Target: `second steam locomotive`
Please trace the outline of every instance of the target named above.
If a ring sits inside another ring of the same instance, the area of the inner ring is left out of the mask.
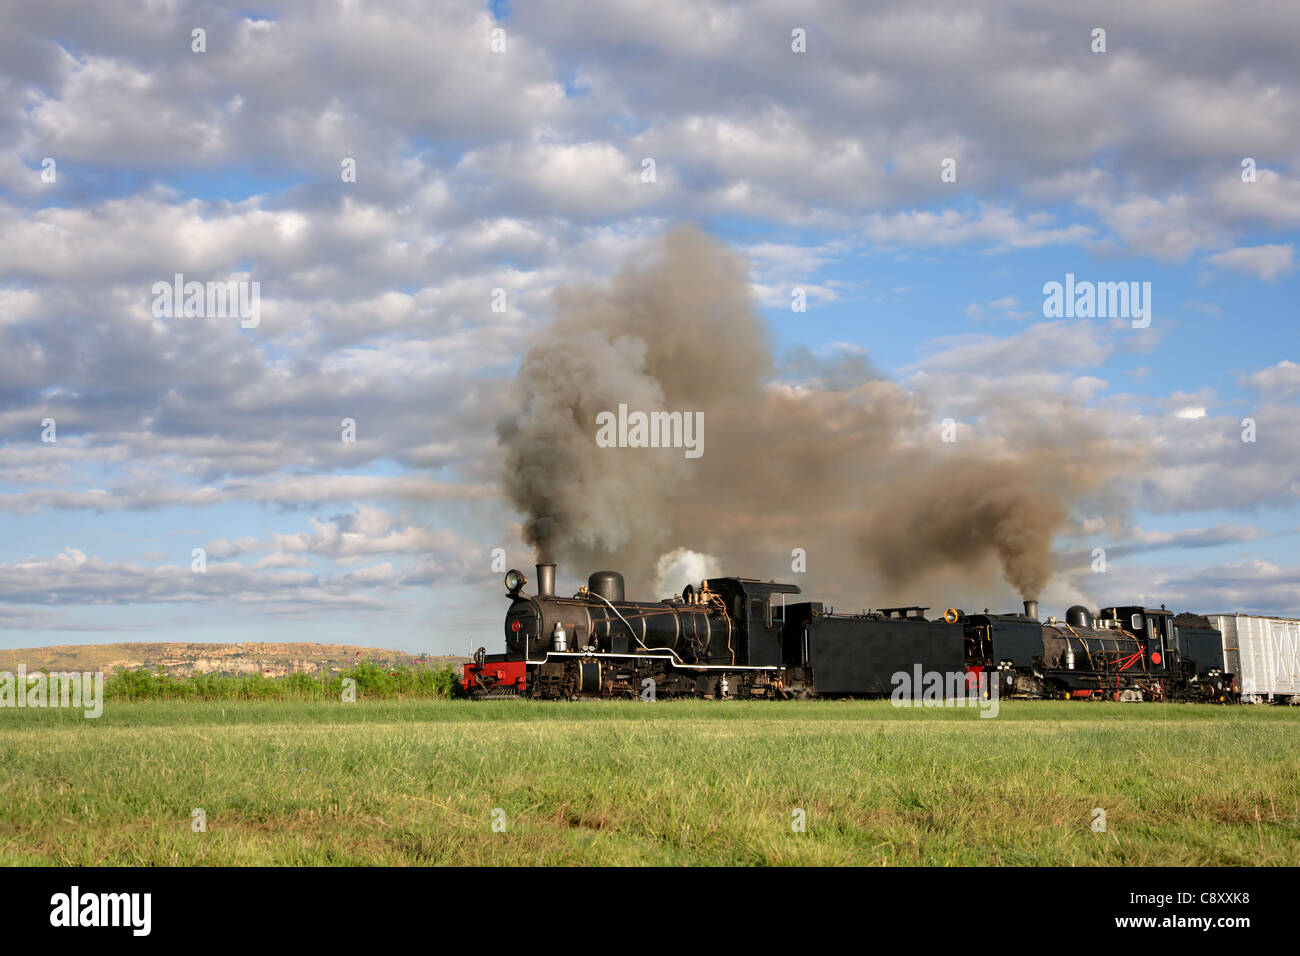
[[[1071,607],[1062,621],[1039,622],[1037,602],[1027,601],[1021,614],[967,614],[951,608],[939,619],[927,619],[924,607],[896,607],[863,614],[837,614],[818,602],[797,600],[798,586],[736,577],[711,578],[667,601],[626,601],[623,575],[599,570],[570,598],[555,594],[555,564],[538,564],[536,594],[525,594],[525,575],[513,570],[504,579],[510,604],[505,621],[506,653],[488,655],[481,648],[464,672],[463,688],[474,696],[551,698],[616,697],[788,698],[890,696],[910,674],[956,674],[962,684],[1004,697],[1227,701],[1239,695],[1233,674],[1225,673],[1221,635],[1205,617],[1137,606],[1103,608],[1096,616],[1082,606]]]

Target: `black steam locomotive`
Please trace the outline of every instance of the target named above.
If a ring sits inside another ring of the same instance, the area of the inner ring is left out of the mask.
[[[970,668],[994,668],[1002,697],[1042,698],[1063,697],[1134,701],[1172,699],[1224,702],[1240,695],[1232,674],[1225,674],[1222,635],[1202,616],[1136,606],[1106,607],[1095,617],[1080,604],[1070,607],[1063,622],[1052,618],[1040,624],[1036,601],[1027,601],[1022,615],[956,614],[965,636]]]
[[[1025,602],[1024,614],[967,614],[951,608],[937,621],[925,618],[925,607],[897,607],[861,614],[836,614],[819,603],[793,600],[798,586],[736,577],[712,578],[668,601],[627,602],[621,573],[596,571],[571,599],[554,594],[555,565],[539,564],[537,594],[525,595],[526,577],[513,569],[504,580],[511,603],[505,619],[506,653],[487,655],[482,647],[464,670],[463,688],[473,696],[550,698],[621,697],[788,698],[886,696],[918,699],[955,696],[1227,701],[1239,693],[1231,674],[1225,674],[1220,635],[1205,618],[1140,607],[1112,607],[1094,616],[1082,606],[1071,607],[1064,621],[1039,622],[1036,602]]]

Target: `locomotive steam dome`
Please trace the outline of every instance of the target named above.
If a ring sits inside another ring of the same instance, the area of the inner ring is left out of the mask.
[[[1085,606],[1079,605],[1074,605],[1069,608],[1066,613],[1066,622],[1073,627],[1086,628],[1091,628],[1093,625],[1093,620],[1091,612]]]
[[[623,576],[620,572],[607,570],[594,572],[589,576],[588,585],[589,591],[598,595],[613,603],[621,603],[625,601],[625,581]]]

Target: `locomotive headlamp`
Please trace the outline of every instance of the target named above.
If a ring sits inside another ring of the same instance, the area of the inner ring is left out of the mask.
[[[516,594],[527,584],[527,579],[523,573],[517,570],[513,569],[508,571],[504,579],[504,583],[508,591],[512,595]]]

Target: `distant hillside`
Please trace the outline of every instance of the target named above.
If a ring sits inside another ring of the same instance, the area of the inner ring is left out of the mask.
[[[261,643],[213,644],[173,642],[70,645],[11,650],[0,649],[0,670],[15,671],[20,663],[29,671],[101,671],[108,673],[122,669],[145,668],[178,675],[259,673],[268,676],[339,671],[358,659],[391,665],[408,665],[421,660],[438,667],[445,663],[457,666],[468,658],[453,656],[413,655],[394,650],[348,645],[309,643]]]

